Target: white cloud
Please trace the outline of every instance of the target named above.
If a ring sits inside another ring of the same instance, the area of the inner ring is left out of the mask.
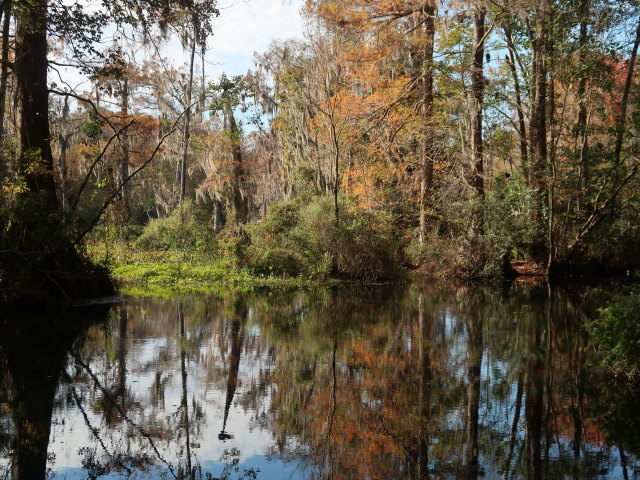
[[[206,74],[211,79],[217,79],[223,71],[231,75],[243,74],[253,67],[254,52],[262,53],[266,51],[272,41],[276,39],[302,38],[303,22],[299,12],[305,0],[219,0],[220,16],[214,20],[214,32],[208,43],[209,49],[206,56]],[[59,83],[62,76],[62,81],[81,88],[89,88],[90,85],[85,75],[74,69],[59,68],[60,77],[54,70],[49,75],[49,81]],[[176,39],[162,45],[161,56],[176,66],[185,65],[188,59],[187,54]],[[158,54],[146,53],[152,57]]]
[[[221,14],[214,22],[214,36],[210,42],[211,48],[207,60],[213,63],[209,70],[216,73],[223,71],[233,74],[243,73],[253,66],[253,59],[254,52],[262,53],[266,50],[274,39],[302,38],[302,22],[299,12],[304,0],[222,0],[219,6]]]

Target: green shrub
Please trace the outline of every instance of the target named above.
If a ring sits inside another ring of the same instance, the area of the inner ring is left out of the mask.
[[[295,277],[303,273],[305,265],[305,259],[297,252],[279,248],[263,250],[260,255],[252,259],[251,266],[255,274],[264,275],[274,275]]]
[[[533,193],[522,176],[516,175],[508,177],[501,175],[496,175],[492,181],[492,188],[487,191],[483,207],[486,226],[486,231],[499,238],[506,244],[515,245],[529,243],[535,235],[535,222],[533,222],[530,214],[534,200]]]
[[[441,199],[437,212],[432,212],[426,238],[423,245],[419,245],[417,237],[408,245],[407,252],[412,264],[417,265],[424,274],[436,277],[450,276],[467,279],[499,277],[503,272],[506,253],[516,256],[526,253],[517,251],[520,246],[530,244],[535,232],[535,223],[531,221],[530,213],[532,200],[532,195],[523,177],[498,174],[487,185],[484,198],[479,198],[473,191],[468,198],[456,197],[448,202]],[[482,228],[478,227],[482,219]]]
[[[204,218],[204,212],[190,202],[186,202],[166,218],[151,219],[135,242],[137,248],[148,250],[196,250],[202,252],[212,248],[214,237],[213,231],[209,226],[208,218]]]
[[[246,250],[245,261],[256,274],[265,275],[275,274],[279,275],[296,276],[307,272],[306,265],[306,259],[300,254],[299,245],[293,237],[292,232],[299,220],[300,205],[295,200],[272,205],[268,216],[264,218],[258,223],[247,226],[245,230],[251,239]]]
[[[299,239],[306,234],[309,257],[318,266],[329,257],[333,262],[335,271],[339,274],[366,282],[394,278],[399,274],[402,257],[402,250],[397,233],[390,215],[380,212],[371,212],[358,208],[343,200],[342,211],[338,222],[335,221],[333,203],[328,197],[310,204],[301,211],[300,220],[297,230]]]
[[[636,380],[640,379],[640,356],[638,352],[640,348],[640,284],[627,289],[624,294],[613,297],[611,301],[607,307],[599,311],[599,316],[588,324],[588,329],[596,347],[600,350],[607,352],[603,360],[603,364],[617,375]]]
[[[247,262],[257,273],[287,275],[303,275],[326,278],[331,273],[366,282],[397,277],[401,271],[402,249],[391,217],[378,212],[369,212],[358,208],[347,199],[341,199],[340,220],[336,222],[332,199],[327,197],[312,197],[308,203],[302,204],[297,200],[280,204],[272,208],[270,215],[260,223],[246,227],[251,240],[247,253]]]

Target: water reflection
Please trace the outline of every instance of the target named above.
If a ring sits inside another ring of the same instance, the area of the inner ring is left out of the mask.
[[[0,371],[2,416],[0,437],[4,444],[0,452],[10,460],[0,472],[15,479],[44,479],[47,471],[47,450],[51,429],[52,413],[57,402],[56,391],[67,360],[68,351],[78,336],[105,312],[84,309],[70,316],[55,316],[45,323],[39,317],[5,318],[0,324]]]
[[[138,298],[112,308],[108,321],[92,327],[67,327],[63,336],[53,327],[12,326],[3,330],[0,342],[0,478],[44,478],[48,469],[54,478],[325,478],[340,479],[439,478],[552,479],[639,478],[640,427],[637,391],[628,386],[607,384],[591,362],[581,326],[592,308],[589,293],[514,284],[508,291],[463,287],[409,287],[389,289],[186,296],[170,299]]]

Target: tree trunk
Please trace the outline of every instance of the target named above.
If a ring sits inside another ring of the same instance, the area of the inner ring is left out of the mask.
[[[473,64],[471,72],[473,112],[472,135],[472,154],[474,165],[474,186],[477,194],[480,198],[484,198],[484,180],[483,137],[482,133],[483,119],[483,107],[484,85],[483,71],[484,59],[485,31],[485,24],[486,10],[480,5],[476,5],[474,13],[474,33]]]
[[[504,31],[508,49],[508,63],[514,84],[514,88],[517,114],[518,118],[518,132],[520,140],[521,167],[523,175],[528,178],[528,170],[529,166],[528,155],[527,134],[522,98],[521,87],[516,65],[516,55],[515,46],[510,28],[504,27]]]
[[[70,189],[68,183],[67,153],[69,149],[69,144],[72,134],[65,128],[68,122],[69,110],[68,97],[65,97],[61,121],[61,126],[58,130],[57,140],[59,145],[59,154],[58,163],[59,173],[58,177],[59,185],[59,199],[63,214],[66,218],[71,212],[72,206],[69,200]]]
[[[121,134],[119,139],[120,143],[121,156],[120,161],[120,177],[119,186],[129,177],[129,141],[126,129]],[[121,121],[124,126],[127,123],[129,114],[129,79],[125,77],[122,81],[121,104]],[[130,199],[130,184],[126,183],[122,188],[120,193],[122,202],[123,213],[125,220],[128,216],[128,212]]]
[[[193,42],[190,54],[190,65],[189,76],[185,96],[185,115],[183,131],[183,139],[182,152],[180,160],[179,173],[179,196],[178,203],[182,204],[185,198],[186,186],[186,176],[187,160],[190,137],[190,126],[192,114],[192,110],[191,106],[192,100],[193,81],[194,73],[194,66],[196,47],[195,33],[192,40]]]
[[[225,113],[229,127],[230,137],[232,145],[233,177],[233,202],[235,218],[235,223],[242,225],[246,224],[248,219],[248,203],[246,197],[242,191],[242,186],[244,182],[244,169],[240,141],[241,133],[237,125],[231,106],[227,105],[225,108]]]
[[[8,0],[4,3],[3,13],[2,36],[2,48],[0,74],[0,148],[4,142],[5,130],[4,122],[6,109],[6,96],[9,72],[8,67],[9,62],[10,40],[10,33],[11,11],[12,2]]]
[[[543,213],[547,203],[547,188],[546,181],[547,159],[547,93],[548,88],[547,71],[547,59],[550,9],[549,0],[539,0],[535,8],[535,34],[532,39],[533,61],[532,80],[531,84],[532,102],[530,126],[531,163],[530,186],[534,192],[534,204],[532,210],[532,216],[536,226],[531,253],[533,259],[541,264],[546,264],[548,247],[546,239],[548,226],[545,221]]]
[[[614,154],[614,185],[617,184],[619,173],[619,168],[622,162],[622,145],[624,136],[629,96],[634,73],[634,68],[640,43],[640,21],[637,28],[631,55],[627,63],[627,73],[623,93],[620,104],[619,114],[616,123],[616,134]]]
[[[333,151],[334,159],[333,157],[334,169],[333,195],[334,207],[334,212],[336,223],[339,219],[339,209],[338,198],[340,183],[340,173],[339,169],[340,151],[340,147],[337,133],[335,127],[335,122],[333,117],[330,121],[331,125],[331,130]]]
[[[62,217],[57,195],[54,177],[53,159],[50,142],[49,105],[47,82],[47,0],[22,1],[20,11],[16,18],[14,75],[16,94],[16,139],[18,159],[18,173],[24,178],[26,189],[17,195],[9,230],[2,240],[6,242],[0,250],[0,301],[15,304],[21,302],[27,308],[37,308],[47,304],[63,303],[71,300],[113,294],[113,288],[105,271],[96,269],[80,258],[64,230],[60,228]]]
[[[224,227],[225,223],[224,207],[222,203],[219,199],[213,199],[213,212],[212,216],[213,230],[217,233]]]
[[[29,192],[25,195],[39,196],[40,202],[37,213],[41,216],[54,212],[58,209],[53,170],[53,161],[50,143],[49,110],[47,80],[47,4],[46,0],[33,0],[25,5],[25,11],[17,17],[14,71],[17,94],[17,137],[20,173],[24,176]]]
[[[557,142],[560,136],[558,129],[556,114],[555,71],[554,55],[553,18],[549,18],[549,32],[547,44],[548,97],[549,141],[549,151],[547,161],[546,188],[547,212],[546,249],[547,254],[546,271],[548,275],[556,265],[559,246],[555,224],[555,215],[557,172],[556,166],[557,150]]]
[[[434,2],[430,0],[423,8],[425,41],[422,53],[423,57],[421,78],[422,94],[422,111],[427,132],[422,153],[422,160],[420,192],[419,237],[419,244],[423,245],[426,237],[427,215],[427,209],[432,206],[432,195],[434,176],[434,144],[432,124],[433,102],[434,98],[433,87],[433,70],[434,64],[433,59],[435,39],[435,18],[436,6]]]
[[[484,201],[484,149],[482,128],[483,126],[484,75],[483,74],[486,30],[485,25],[486,9],[481,5],[477,3],[474,12],[474,31],[473,54],[473,63],[471,71],[472,95],[472,157],[474,177],[473,182],[476,194],[480,199]],[[473,225],[476,233],[480,235],[484,234],[484,222],[483,205],[479,204],[474,217]]]
[[[580,151],[579,189],[583,189],[588,183],[588,179],[589,173],[588,169],[587,140],[587,113],[586,100],[585,96],[587,83],[587,74],[583,73],[580,77],[578,85],[577,96],[579,107],[577,122],[574,135],[574,151]],[[582,67],[586,62],[586,45],[588,37],[588,21],[590,0],[583,0],[581,4],[581,18],[579,38],[579,66]]]

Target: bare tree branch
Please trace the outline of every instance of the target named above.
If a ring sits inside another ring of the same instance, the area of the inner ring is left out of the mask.
[[[87,228],[80,233],[72,243],[72,246],[75,246],[93,229],[100,219],[105,211],[112,202],[120,193],[122,189],[130,180],[151,163],[160,149],[166,139],[177,130],[177,123],[187,110],[184,110],[175,120],[172,125],[172,128],[165,134],[162,137],[149,157],[135,170],[126,178],[122,181],[116,190],[109,196]]]
[[[129,123],[124,126],[119,130],[111,137],[105,145],[100,153],[94,160],[90,166],[77,193],[75,195],[71,210],[75,211],[82,193],[88,182],[88,180],[98,162],[103,158],[108,148],[114,139],[118,137],[123,132],[131,126],[135,121],[133,118]]]

